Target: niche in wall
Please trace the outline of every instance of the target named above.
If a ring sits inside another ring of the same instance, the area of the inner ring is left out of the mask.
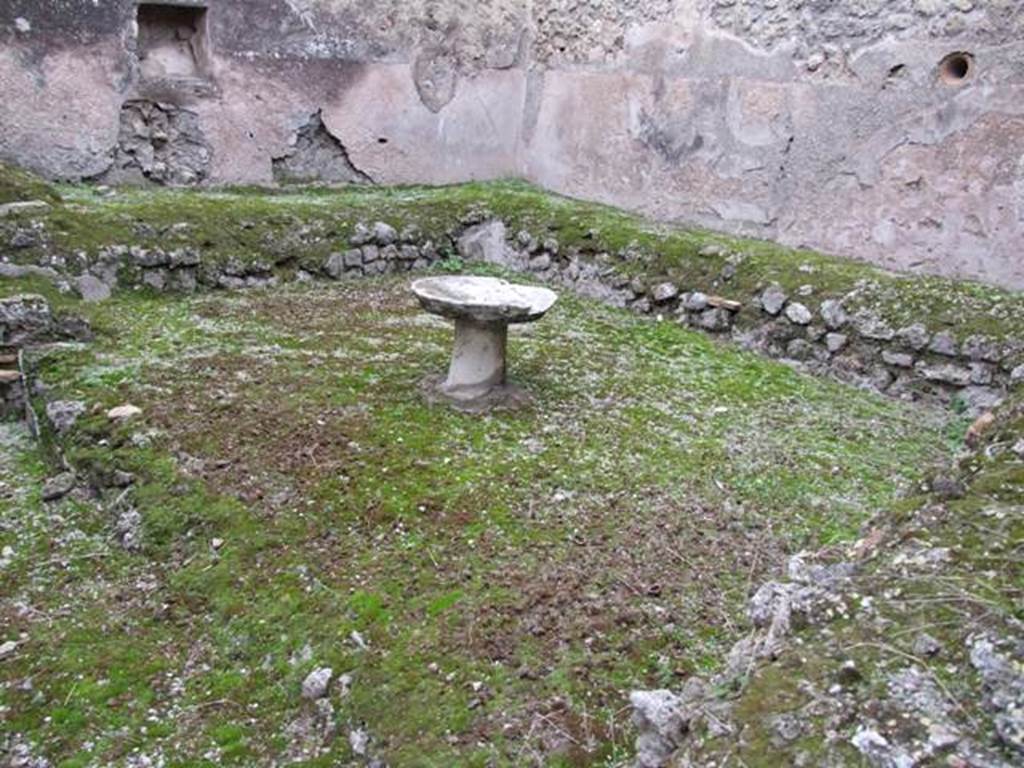
[[[186,3],[139,3],[137,7],[138,53],[142,78],[150,80],[177,80],[206,78],[208,71],[208,47],[206,18],[207,10],[205,6]]]

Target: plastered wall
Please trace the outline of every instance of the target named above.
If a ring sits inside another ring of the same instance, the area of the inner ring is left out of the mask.
[[[326,0],[181,0],[182,11],[142,13],[128,0],[6,0],[0,4],[0,155],[60,178],[183,184],[264,183],[309,179],[320,166],[326,181],[445,183],[516,175],[569,195],[617,204],[651,215],[821,249],[893,267],[1024,286],[1024,1],[852,0]],[[165,28],[139,30],[139,19],[178,20]]]

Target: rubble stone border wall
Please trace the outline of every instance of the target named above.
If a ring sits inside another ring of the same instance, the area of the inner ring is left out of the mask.
[[[104,300],[117,287],[143,286],[158,291],[190,292],[202,289],[271,288],[283,280],[334,280],[426,270],[453,256],[529,275],[534,279],[665,322],[675,322],[820,375],[827,375],[849,384],[907,399],[921,399],[946,406],[958,398],[967,412],[976,415],[996,407],[1010,389],[1024,384],[1024,339],[993,339],[977,333],[960,342],[949,330],[930,328],[921,321],[894,328],[868,310],[848,310],[846,299],[854,296],[815,299],[812,273],[806,286],[790,294],[775,283],[765,285],[754,295],[718,294],[706,287],[681,284],[621,267],[630,256],[584,253],[577,247],[563,247],[556,237],[537,238],[526,231],[510,232],[502,221],[478,216],[454,223],[443,243],[426,239],[415,226],[399,229],[383,222],[357,224],[348,239],[348,247],[335,251],[314,270],[307,264],[284,271],[272,259],[207,263],[199,247],[165,249],[115,244],[101,248],[94,256],[53,256],[42,265],[0,264],[0,276],[42,275],[90,300]],[[721,247],[707,246],[721,257]]]

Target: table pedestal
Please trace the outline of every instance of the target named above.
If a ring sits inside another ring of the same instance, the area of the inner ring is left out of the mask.
[[[505,384],[506,376],[507,323],[499,322],[484,323],[466,319],[458,319],[455,324],[454,349],[447,379],[442,386],[444,393],[450,397],[461,400],[472,400],[483,396],[493,389]]]

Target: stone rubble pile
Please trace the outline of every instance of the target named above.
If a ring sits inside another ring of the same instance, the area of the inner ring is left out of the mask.
[[[848,614],[846,593],[855,569],[848,563],[827,566],[808,565],[802,555],[791,559],[788,569],[789,580],[764,584],[750,601],[747,612],[755,631],[736,643],[728,655],[724,670],[710,680],[692,677],[678,694],[667,690],[635,691],[629,697],[634,710],[633,721],[638,732],[635,765],[639,768],[663,768],[694,734],[707,734],[713,738],[735,734],[735,727],[730,721],[732,704],[715,692],[732,688],[747,678],[761,661],[774,658],[779,654],[791,633],[800,628],[824,623]]]

